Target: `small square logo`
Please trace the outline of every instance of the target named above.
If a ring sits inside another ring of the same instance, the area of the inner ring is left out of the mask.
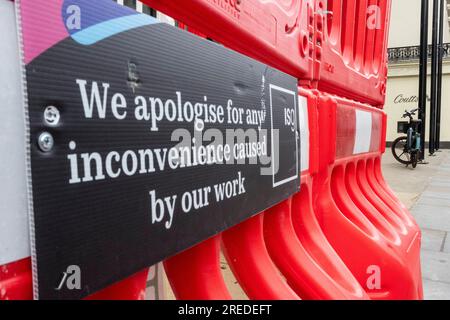
[[[299,139],[297,107],[297,93],[271,84],[270,89],[271,126],[272,155],[273,187],[275,188],[297,179],[299,174]],[[281,110],[283,111],[274,113],[273,110]],[[281,158],[280,155],[286,155]]]

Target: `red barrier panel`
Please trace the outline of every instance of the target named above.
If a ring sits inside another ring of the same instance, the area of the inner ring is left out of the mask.
[[[257,300],[296,300],[300,297],[294,292],[280,275],[269,255],[263,236],[263,224],[264,214],[261,214],[223,233],[222,237],[223,241],[225,255],[230,266],[239,283],[249,298]]]
[[[143,0],[149,5],[194,28],[194,32],[215,40],[229,47],[277,68],[299,78],[302,84],[316,86],[321,90],[381,107],[384,103],[386,91],[387,71],[387,41],[391,3],[391,0],[316,0],[312,5],[304,0],[283,2],[274,0],[270,1],[253,0],[249,1],[227,0],[212,1],[190,0],[179,2],[167,0]]]
[[[199,32],[224,45],[299,78],[311,81],[313,74],[313,59],[314,21],[313,17],[314,9],[309,1],[303,0],[290,1],[236,0],[185,0],[181,1],[163,0],[143,0],[142,2],[169,15]]]
[[[293,289],[304,299],[367,299],[368,297],[344,263],[331,246],[320,228],[319,222],[313,208],[312,183],[311,176],[317,173],[317,166],[319,154],[318,141],[317,95],[313,92],[300,89],[300,110],[307,109],[301,116],[308,119],[308,131],[301,134],[309,136],[309,143],[306,148],[309,161],[307,165],[303,162],[302,167],[301,191],[292,198],[268,210],[264,219],[264,225],[265,239],[271,256]],[[306,151],[302,145],[302,152]]]
[[[26,258],[6,265],[0,266],[0,300],[30,300],[33,298],[32,287],[31,258]]]
[[[148,269],[145,269],[131,276],[124,280],[120,281],[115,284],[96,293],[88,297],[87,296],[87,300],[145,300],[145,290],[147,286]]]
[[[188,300],[230,300],[231,296],[224,282],[220,267],[220,236],[216,236],[206,241],[171,258],[167,259],[164,263],[165,270],[172,288],[177,299]]]
[[[316,29],[318,39],[316,53],[316,59],[320,65],[320,72],[315,74],[315,78],[319,79],[318,88],[322,91],[368,103],[374,106],[382,107],[385,101],[387,74],[387,42],[391,4],[391,0],[317,0],[316,5]]]
[[[268,210],[265,217],[265,238],[271,256],[291,286],[302,299],[338,300],[349,299],[368,299],[367,295],[349,270],[330,245],[321,231],[313,212],[308,206],[309,199],[304,199],[311,196],[306,184],[303,185],[304,190],[294,197]],[[300,237],[298,237],[293,224],[293,212],[303,214],[296,221]]]
[[[408,211],[391,192],[387,192],[387,186],[381,179],[379,165],[383,148],[380,143],[385,129],[384,115],[380,110],[348,100],[322,95],[319,104],[320,148],[319,171],[314,180],[315,207],[323,230],[333,247],[369,294],[372,299],[422,299],[420,263],[420,230]],[[379,285],[370,278],[371,272],[378,272],[381,279]]]

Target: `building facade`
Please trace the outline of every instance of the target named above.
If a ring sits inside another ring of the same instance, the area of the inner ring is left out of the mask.
[[[386,105],[385,109],[388,114],[388,127],[387,138],[388,142],[392,141],[400,135],[397,132],[397,122],[402,120],[401,118],[405,110],[409,110],[418,108],[419,66],[419,50],[421,26],[420,24],[421,6],[421,0],[393,0],[390,34],[389,49],[389,67],[387,91]],[[449,18],[450,6],[450,1],[446,0],[446,10],[444,18],[444,51],[442,95],[441,144],[442,148],[450,148],[450,54],[449,50],[450,46],[450,22]],[[429,33],[429,42],[431,45],[432,0],[430,0]],[[430,77],[431,67],[429,62],[428,69],[429,73],[428,78],[428,92],[430,92]],[[428,142],[428,123],[429,119],[427,119],[427,135],[426,139]],[[427,115],[429,115],[429,100],[428,98],[427,111]],[[429,47],[429,56],[431,60],[431,47]]]

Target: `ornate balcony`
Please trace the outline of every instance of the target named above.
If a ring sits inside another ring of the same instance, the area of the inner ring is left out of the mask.
[[[388,48],[388,55],[389,63],[394,63],[412,61],[419,60],[420,56],[420,46],[411,46],[407,47]],[[443,59],[448,59],[450,56],[450,43],[446,43],[442,45]],[[432,52],[432,47],[430,44],[428,47],[428,56],[431,60]]]

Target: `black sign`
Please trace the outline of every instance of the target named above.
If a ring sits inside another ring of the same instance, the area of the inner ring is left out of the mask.
[[[68,299],[84,297],[153,264],[182,251],[251,217],[287,198],[299,190],[299,148],[296,79],[259,62],[166,24],[152,22],[94,39],[92,34],[73,34],[45,50],[26,65],[34,216],[34,251],[37,270],[38,291],[40,299]],[[74,283],[65,283],[68,267],[80,276]]]

